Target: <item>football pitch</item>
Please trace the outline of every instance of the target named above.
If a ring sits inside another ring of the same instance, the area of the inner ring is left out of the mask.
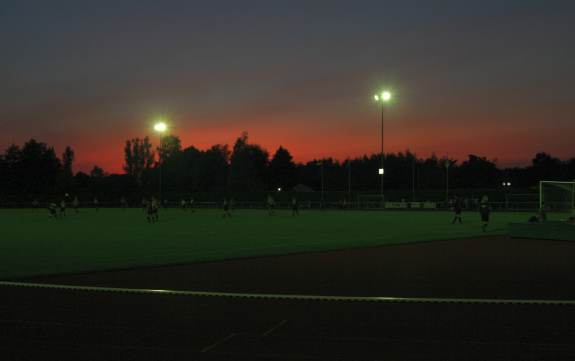
[[[77,215],[70,209],[64,219],[49,219],[47,210],[0,210],[0,279],[12,279],[40,275],[72,273],[189,263],[251,257],[332,250],[475,237],[483,235],[506,235],[508,222],[525,221],[530,215],[526,213],[494,212],[487,232],[482,232],[478,212],[463,212],[463,224],[451,224],[453,213],[438,211],[342,211],[338,210],[312,211],[302,210],[299,216],[292,216],[290,210],[278,210],[272,217],[264,210],[234,210],[232,218],[222,218],[223,211],[214,209],[201,209],[194,212],[173,209],[161,210],[159,223],[148,224],[142,209],[81,209]]]

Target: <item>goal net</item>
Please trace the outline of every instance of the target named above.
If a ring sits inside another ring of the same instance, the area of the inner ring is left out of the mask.
[[[575,182],[549,181],[541,181],[539,184],[539,208],[552,213],[565,213],[572,214],[575,210]]]

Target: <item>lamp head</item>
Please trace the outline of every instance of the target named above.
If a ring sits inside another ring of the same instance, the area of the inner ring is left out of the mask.
[[[379,94],[375,94],[374,96],[374,100],[377,102],[380,102],[385,103],[389,102],[392,98],[393,97],[391,92],[386,90],[387,91],[383,91]]]
[[[383,91],[385,92],[382,92],[381,97],[380,97],[382,101],[387,102],[391,100],[392,96],[391,92],[387,91]]]
[[[161,121],[159,122],[157,122],[154,126],[154,130],[160,133],[162,133],[166,131],[167,129],[167,124],[165,122]]]

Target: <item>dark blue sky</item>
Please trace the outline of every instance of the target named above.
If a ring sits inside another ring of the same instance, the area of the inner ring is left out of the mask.
[[[203,148],[216,143],[231,143],[243,129],[249,131],[251,139],[272,151],[282,143],[300,160],[326,156],[341,158],[378,151],[378,107],[371,102],[373,91],[390,86],[397,96],[386,120],[386,149],[393,152],[411,148],[424,157],[433,152],[461,158],[472,152],[498,159],[503,165],[527,163],[537,150],[564,157],[575,156],[572,138],[575,134],[575,46],[575,1],[208,1],[3,1],[0,6],[0,81],[0,147],[32,137],[56,145],[59,152],[67,143],[77,150],[78,166],[84,170],[96,163],[112,171],[121,169],[123,143],[126,138],[151,134],[150,125],[157,116],[164,115],[185,144]]]

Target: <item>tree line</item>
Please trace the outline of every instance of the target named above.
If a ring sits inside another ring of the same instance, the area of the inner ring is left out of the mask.
[[[296,164],[287,148],[280,146],[271,154],[259,144],[251,143],[245,131],[237,139],[231,148],[226,144],[217,144],[203,151],[191,145],[183,149],[180,139],[173,135],[163,137],[161,145],[155,148],[147,137],[129,139],[124,143],[124,174],[109,174],[96,165],[89,173],[73,171],[75,153],[69,145],[60,156],[48,144],[32,139],[21,146],[12,144],[0,156],[0,197],[28,198],[69,193],[105,197],[136,197],[156,195],[161,187],[165,196],[173,199],[199,192],[228,192],[239,193],[283,190],[316,191],[335,192],[351,191],[378,194],[380,185],[379,167],[382,161],[378,153],[344,160],[325,158]],[[543,152],[536,154],[527,167],[499,168],[496,161],[472,153],[464,160],[435,156],[421,158],[410,151],[384,154],[384,189],[414,192],[445,189],[448,182],[451,189],[501,189],[504,183],[511,183],[511,189],[534,189],[540,180],[575,180],[575,158],[562,160]]]

